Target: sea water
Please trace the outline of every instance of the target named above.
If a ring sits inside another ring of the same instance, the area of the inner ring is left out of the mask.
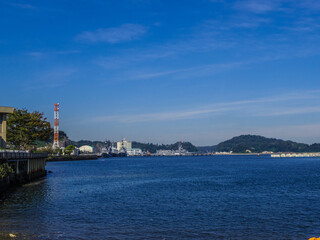
[[[5,238],[10,233],[16,234],[17,239],[178,239],[305,239],[315,236],[320,236],[320,158],[278,158],[247,156],[227,156],[223,157],[209,156],[193,156],[191,157],[148,157],[114,158],[85,161],[63,162],[48,162],[46,169],[52,171],[45,179],[20,187],[0,200],[0,237]]]

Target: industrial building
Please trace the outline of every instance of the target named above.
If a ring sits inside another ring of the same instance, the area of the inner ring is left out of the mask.
[[[6,146],[7,136],[6,138],[7,132],[7,114],[12,114],[14,112],[14,108],[10,107],[1,107],[0,105],[0,148],[5,148]]]
[[[121,150],[125,150],[133,148],[132,147],[132,142],[130,142],[125,139],[124,139],[121,141],[117,142],[117,149],[119,153]]]

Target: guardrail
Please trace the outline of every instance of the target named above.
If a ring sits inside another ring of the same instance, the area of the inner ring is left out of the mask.
[[[47,158],[48,156],[48,154],[46,153],[29,153],[25,151],[0,151],[0,160],[6,160],[23,159],[34,159]]]

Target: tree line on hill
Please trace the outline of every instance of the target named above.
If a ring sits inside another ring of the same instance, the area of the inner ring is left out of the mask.
[[[235,137],[229,140],[222,142],[215,146],[215,151],[220,152],[229,152],[231,151],[235,153],[244,153],[248,150],[254,153],[260,153],[265,151],[276,152],[292,152],[296,153],[307,152],[320,152],[320,144],[318,143],[312,144],[310,145],[302,143],[298,143],[291,141],[286,141],[278,139],[272,138],[267,138],[262,136],[252,135],[240,135],[242,136]]]

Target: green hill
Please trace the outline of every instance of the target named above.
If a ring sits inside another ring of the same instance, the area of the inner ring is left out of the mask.
[[[231,151],[235,153],[245,153],[247,149],[255,153],[259,153],[264,151],[281,152],[320,152],[320,144],[314,144],[310,145],[302,143],[298,143],[291,141],[286,141],[278,139],[272,138],[267,138],[262,136],[252,135],[240,135],[242,136],[235,137],[229,140],[223,142],[215,146],[215,151],[220,152],[224,151],[229,152]]]

